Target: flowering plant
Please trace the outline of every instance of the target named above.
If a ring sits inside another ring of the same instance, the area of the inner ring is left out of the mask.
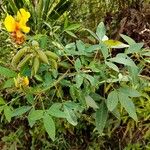
[[[21,8],[17,13],[17,16],[15,17],[10,16],[12,15],[7,14],[6,19],[5,17],[4,24],[5,26],[7,31],[10,32],[11,32],[12,39],[16,42],[14,43],[21,44],[25,41],[25,37],[23,33],[21,32],[28,33],[30,30],[30,26],[29,28],[26,24],[30,17],[30,13],[25,10],[26,9]]]
[[[142,49],[143,43],[137,43],[128,36],[122,35],[120,36],[126,41],[127,45],[122,42],[110,39],[106,35],[106,30],[104,24],[101,22],[98,26],[95,33],[90,30],[86,30],[91,34],[91,39],[94,38],[97,43],[93,45],[89,43],[85,43],[80,40],[68,44],[64,46],[57,38],[53,41],[48,34],[37,34],[31,37],[24,47],[20,46],[20,48],[15,55],[13,55],[11,66],[12,66],[13,70],[0,66],[0,75],[1,75],[9,79],[4,82],[3,90],[11,88],[10,89],[12,93],[7,93],[12,97],[11,102],[9,99],[0,104],[0,112],[4,112],[3,114],[8,122],[16,118],[24,116],[28,119],[28,122],[31,128],[40,121],[39,127],[44,126],[45,130],[54,142],[58,124],[57,118],[65,127],[69,123],[74,126],[78,125],[78,120],[82,117],[86,118],[89,123],[95,124],[95,132],[98,132],[102,136],[108,133],[104,130],[107,122],[114,127],[117,124],[109,122],[113,115],[115,117],[120,121],[123,115],[126,117],[126,113],[138,123],[138,120],[136,110],[134,103],[134,99],[140,99],[141,95],[141,88],[148,86],[143,80],[139,78],[141,67],[145,67],[140,61],[142,54],[144,59],[146,52]],[[30,17],[30,13],[21,8],[17,13],[16,17],[7,14],[4,24],[8,32],[10,32],[13,39],[17,44],[21,44],[25,41],[25,37],[24,33],[28,33],[31,29],[26,24]],[[129,56],[138,56],[139,57],[139,63],[135,63]],[[120,49],[123,48],[123,53],[121,52],[114,56],[113,53],[114,49]],[[121,112],[123,107],[127,111],[125,112]],[[69,31],[74,27],[72,26],[67,29]]]
[[[20,76],[20,74],[18,74],[17,78],[14,78],[14,80],[16,88],[21,88],[22,86],[25,87],[29,85],[29,80],[27,76],[26,77],[22,76],[24,77]]]

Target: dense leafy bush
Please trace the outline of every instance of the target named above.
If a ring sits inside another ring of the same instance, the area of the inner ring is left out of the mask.
[[[106,29],[102,22],[97,26],[96,33],[88,29],[84,29],[89,35],[92,40],[95,44],[86,43],[79,39],[71,43],[64,44],[64,41],[59,40],[60,35],[51,38],[51,35],[43,33],[42,29],[44,29],[43,22],[39,29],[35,28],[36,34],[28,36],[22,33],[22,28],[27,24],[20,24],[20,22],[23,18],[23,14],[20,10],[22,14],[20,20],[15,20],[15,28],[19,22],[19,27],[12,30],[9,37],[7,32],[2,27],[1,32],[7,45],[2,45],[2,54],[4,47],[7,47],[9,58],[6,65],[5,60],[1,60],[0,73],[1,90],[0,95],[0,101],[1,127],[3,130],[6,126],[15,131],[10,133],[4,130],[1,137],[7,148],[14,147],[23,148],[26,143],[21,144],[19,138],[28,140],[31,139],[30,148],[37,148],[42,145],[42,149],[66,149],[69,147],[64,135],[67,135],[68,132],[73,135],[73,131],[80,132],[81,129],[90,127],[90,133],[93,139],[100,136],[102,144],[97,145],[95,140],[89,147],[96,149],[106,144],[102,142],[107,137],[111,137],[121,124],[128,125],[121,139],[127,139],[127,144],[129,140],[129,149],[135,146],[130,145],[137,134],[132,135],[132,129],[135,130],[138,125],[140,126],[141,122],[145,122],[141,128],[144,134],[141,138],[146,140],[150,137],[149,132],[148,124],[150,108],[149,96],[150,88],[149,77],[142,74],[144,69],[148,68],[149,58],[149,50],[144,48],[142,43],[137,43],[132,39],[125,35],[120,35],[126,43],[110,39],[106,35]],[[80,27],[76,24],[65,29],[73,36],[76,37],[71,31]],[[17,34],[21,32],[24,41],[18,43],[21,37]],[[47,138],[55,142],[49,144]],[[148,141],[145,145],[149,148]],[[31,28],[35,24],[31,22]],[[42,144],[38,145],[39,140]],[[77,144],[82,141],[76,141]],[[25,138],[22,134],[26,134]],[[5,26],[7,30],[6,21]],[[33,19],[31,15],[31,20]]]

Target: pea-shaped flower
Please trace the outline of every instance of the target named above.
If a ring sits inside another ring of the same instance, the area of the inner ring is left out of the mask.
[[[28,21],[30,17],[30,13],[25,10],[26,9],[21,8],[17,13],[17,16],[15,17],[10,16],[12,15],[7,14],[6,19],[5,17],[4,24],[5,26],[7,31],[13,33],[11,34],[14,41],[18,44],[20,44],[24,42],[25,38],[24,34],[21,32],[28,33],[30,30],[30,26],[29,28],[26,24]]]
[[[25,87],[29,86],[29,80],[27,76],[26,77],[22,76],[21,77],[19,73],[17,77],[18,78],[14,78],[15,86],[16,87],[18,88]]]

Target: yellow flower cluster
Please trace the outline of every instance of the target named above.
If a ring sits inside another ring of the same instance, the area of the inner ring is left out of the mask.
[[[25,77],[21,77],[19,73],[17,78],[14,78],[15,85],[17,88],[26,87],[29,85],[29,80],[27,76]]]
[[[25,10],[26,9],[21,8],[17,13],[17,16],[15,18],[8,14],[7,15],[4,21],[4,25],[5,25],[7,31],[10,32],[11,32],[12,39],[18,44],[20,44],[24,42],[25,41],[25,37],[23,33],[21,32],[28,33],[30,30],[30,26],[29,28],[26,24],[30,17],[30,13]]]

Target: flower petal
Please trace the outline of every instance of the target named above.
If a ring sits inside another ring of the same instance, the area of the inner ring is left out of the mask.
[[[28,33],[30,30],[30,28],[26,26],[26,22],[23,17],[19,22],[19,27],[24,33]]]
[[[30,31],[30,27],[25,26],[21,26],[21,28],[24,33],[28,33]]]
[[[23,81],[23,85],[26,86],[30,85],[29,84],[29,80],[28,77],[24,77]]]
[[[25,23],[27,22],[30,17],[30,13],[25,10],[26,9],[21,8],[17,13],[17,20],[20,21],[23,19]]]
[[[16,27],[16,23],[14,18],[10,15],[7,14],[7,15],[4,21],[4,24],[8,32],[14,32]]]

